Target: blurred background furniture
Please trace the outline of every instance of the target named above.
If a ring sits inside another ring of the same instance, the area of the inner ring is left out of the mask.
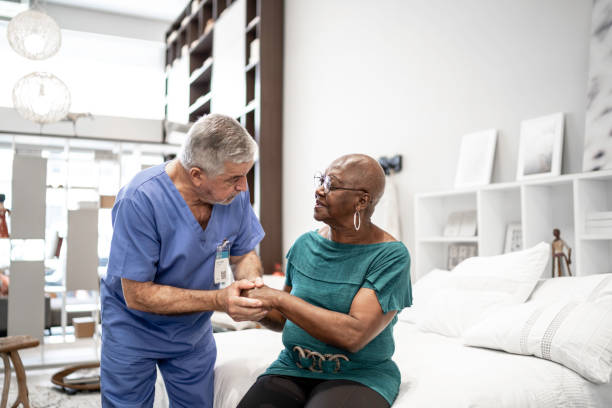
[[[19,353],[20,349],[35,347],[39,346],[39,341],[31,336],[23,335],[21,336],[12,336],[0,339],[0,355],[4,362],[4,383],[0,408],[5,408],[7,403],[11,377],[11,370],[9,357],[13,364],[18,382],[18,395],[16,400],[12,407],[16,407],[21,403],[24,408],[30,408],[27,387],[26,374]]]

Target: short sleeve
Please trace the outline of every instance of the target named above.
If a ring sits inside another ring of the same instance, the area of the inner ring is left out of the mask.
[[[241,215],[242,219],[238,235],[231,248],[231,255],[236,256],[240,256],[252,251],[265,235],[264,231],[259,221],[254,212],[249,200],[249,196],[248,192],[244,192],[239,197],[242,201],[241,210],[242,214]]]
[[[289,261],[286,263],[285,278],[285,285],[291,287],[293,287],[292,282],[292,277],[293,267],[291,263],[289,260],[292,252],[293,246],[288,252],[285,258]]]
[[[362,287],[368,288],[374,290],[384,313],[394,310],[400,311],[406,307],[412,306],[412,294],[410,276],[410,256],[404,245],[398,245],[392,249],[384,252],[371,266],[365,277],[365,281]]]
[[[291,247],[287,252],[287,256],[285,257],[287,260],[287,265],[285,268],[285,285],[293,288],[293,270],[294,266],[291,262],[291,255],[294,253],[296,245],[300,245],[300,242],[302,237],[301,237],[297,239],[297,240]]]
[[[124,198],[118,202],[113,209],[113,232],[107,274],[142,282],[153,281],[156,274],[160,250],[160,244],[152,209],[148,201],[138,201],[132,198]]]

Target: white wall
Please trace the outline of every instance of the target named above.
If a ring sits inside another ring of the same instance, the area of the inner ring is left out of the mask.
[[[44,9],[51,17],[55,19],[59,26],[63,29],[123,37],[162,42],[164,39],[165,31],[169,28],[170,22],[110,13],[97,10],[92,10],[76,7],[69,7],[57,4],[53,4],[47,3]],[[172,19],[177,16],[171,16]]]
[[[313,173],[344,153],[361,152],[374,156],[403,154],[405,167],[398,176],[402,222],[402,240],[413,249],[413,194],[419,192],[452,188],[461,135],[488,127],[500,130],[493,178],[495,182],[515,180],[520,120],[560,111],[567,113],[563,173],[581,172],[588,61],[591,2],[584,0],[464,0],[460,1],[438,0],[308,0],[286,0],[285,6],[283,231],[285,252],[299,235],[313,226]]]

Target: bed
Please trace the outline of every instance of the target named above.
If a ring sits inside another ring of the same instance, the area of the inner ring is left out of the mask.
[[[549,279],[539,279],[546,271],[551,247],[541,244],[529,250],[495,257],[476,257],[457,266],[452,272],[434,270],[413,284],[414,305],[400,314],[394,332],[396,349],[393,359],[399,366],[402,378],[399,394],[393,407],[437,407],[553,408],[563,407],[612,408],[612,384],[609,379],[612,368],[612,274]],[[215,408],[234,408],[255,380],[278,355],[282,347],[281,334],[264,329],[251,329],[215,334],[218,352],[215,374]]]
[[[396,345],[394,360],[400,368],[402,379],[399,395],[393,406],[410,408],[423,407],[479,407],[516,408],[536,407],[540,408],[577,407],[612,407],[612,383],[597,385],[584,379],[573,371],[559,364],[534,357],[510,354],[505,352],[465,346],[460,339],[420,331],[415,324],[399,321],[394,330]],[[277,356],[282,347],[281,334],[264,329],[252,329],[216,334],[218,353],[215,375],[215,408],[234,408],[256,379]]]

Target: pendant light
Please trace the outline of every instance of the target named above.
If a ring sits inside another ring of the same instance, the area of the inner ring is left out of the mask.
[[[25,76],[18,81],[14,87],[13,92],[13,102],[14,106],[22,117],[40,124],[44,124],[56,122],[66,117],[70,107],[71,101],[71,96],[69,90],[63,81],[52,74],[43,72],[35,72]]]
[[[13,49],[20,55],[27,58],[35,60],[42,60],[50,57],[56,54],[60,48],[61,44],[61,32],[59,26],[53,19],[41,10],[37,10],[38,2],[35,1],[32,9],[24,11],[12,18],[8,25],[7,30],[8,41]]]

